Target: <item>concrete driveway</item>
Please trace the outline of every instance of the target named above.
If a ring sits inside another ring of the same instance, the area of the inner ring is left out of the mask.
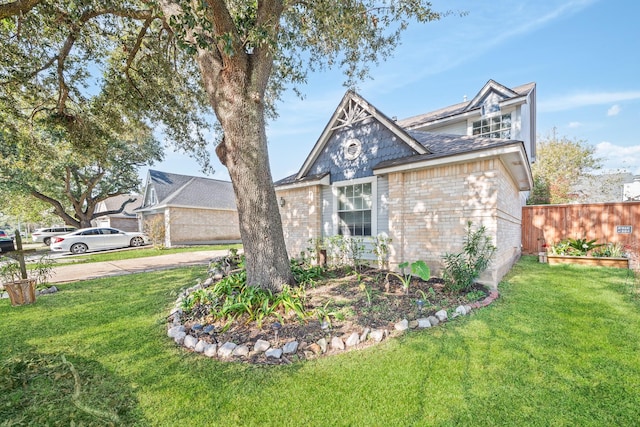
[[[187,252],[175,254],[160,255],[151,257],[114,261],[79,264],[69,264],[59,265],[54,268],[53,276],[49,279],[48,283],[62,283],[135,273],[146,272],[196,265],[206,265],[214,258],[224,256],[228,254],[228,250],[217,250],[215,251],[209,251]]]

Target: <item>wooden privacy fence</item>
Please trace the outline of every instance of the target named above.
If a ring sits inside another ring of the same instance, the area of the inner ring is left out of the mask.
[[[640,250],[640,202],[621,202],[619,203],[607,203],[524,206],[522,212],[522,249],[524,254],[535,254],[544,250],[544,244],[551,245],[563,239],[570,238],[579,238],[596,239],[598,243],[619,242],[638,254]]]

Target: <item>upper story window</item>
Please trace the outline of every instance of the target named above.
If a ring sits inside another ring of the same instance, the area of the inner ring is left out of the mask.
[[[150,188],[149,201],[149,205],[154,205],[158,203],[157,198],[155,190],[155,188]]]
[[[373,206],[372,191],[372,182],[368,182],[338,187],[338,204],[337,211],[340,223],[338,231],[340,235],[361,236],[372,236],[372,210]]]
[[[512,123],[511,114],[509,113],[481,119],[472,123],[472,135],[477,136],[481,136],[491,138],[496,138],[511,139],[511,129]]]

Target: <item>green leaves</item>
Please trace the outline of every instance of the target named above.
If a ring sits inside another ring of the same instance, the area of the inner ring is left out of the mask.
[[[466,235],[463,246],[463,252],[454,254],[448,253],[443,257],[444,266],[442,276],[445,282],[445,287],[452,292],[459,292],[465,290],[470,290],[474,283],[481,273],[487,269],[496,249],[487,233],[486,227],[482,226],[473,232],[472,227],[472,221],[467,222]]]

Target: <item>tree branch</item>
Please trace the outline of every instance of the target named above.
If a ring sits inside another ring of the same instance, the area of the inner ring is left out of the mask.
[[[43,0],[17,0],[9,3],[0,4],[0,20],[13,16],[26,13],[30,11],[34,7],[39,4]]]
[[[79,221],[67,213],[64,208],[60,202],[32,189],[30,193],[32,196],[53,206],[55,213],[63,219],[66,224],[71,225],[78,227],[80,223]]]

